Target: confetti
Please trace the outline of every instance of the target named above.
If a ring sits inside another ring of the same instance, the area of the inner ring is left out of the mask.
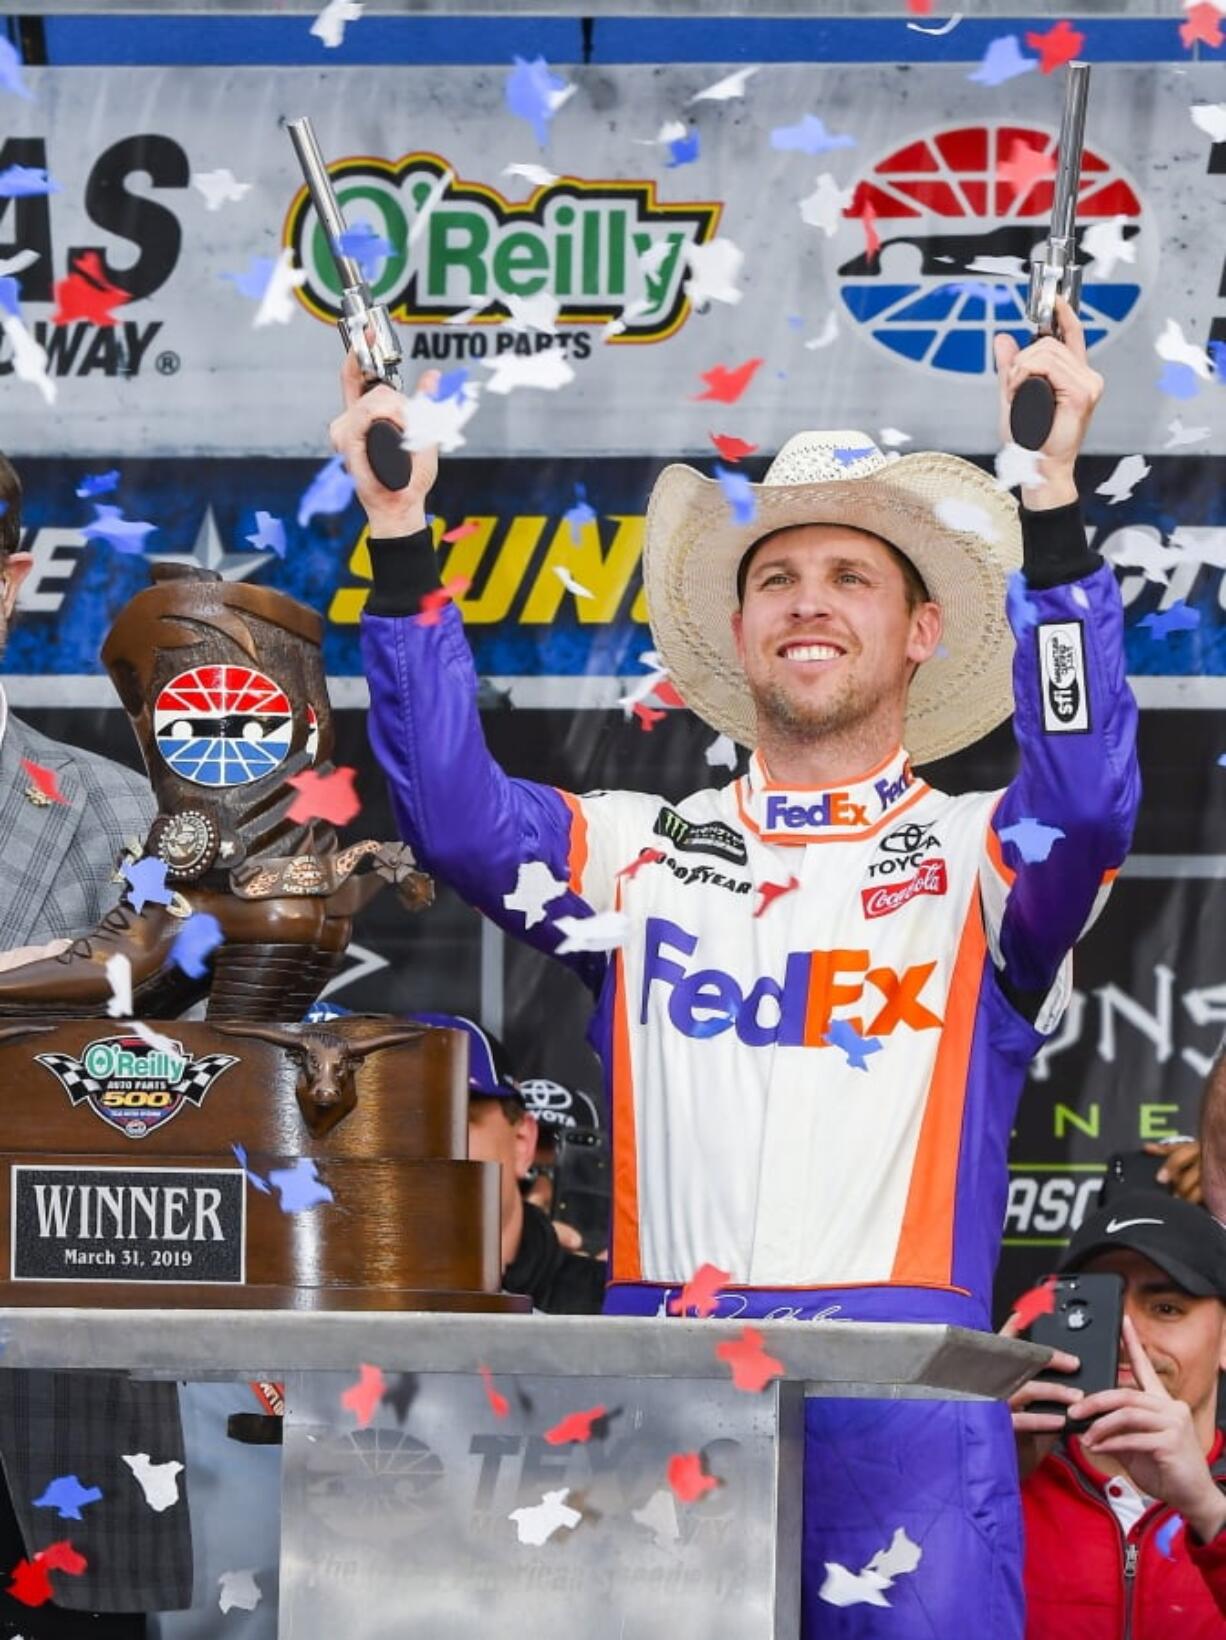
[[[211,212],[219,211],[224,204],[238,202],[252,190],[253,184],[238,181],[228,168],[221,168],[213,171],[192,173],[191,183],[204,197],[206,209]]]
[[[68,276],[54,285],[56,305],[51,318],[52,324],[58,326],[82,320],[104,328],[113,327],[117,322],[112,309],[129,301],[129,295],[106,278],[99,255],[91,251],[79,256]]]
[[[1039,1316],[1054,1313],[1057,1278],[1053,1275],[1023,1293],[1014,1303],[1012,1313],[1020,1331],[1027,1331]]]
[[[170,960],[191,978],[203,978],[207,972],[207,956],[224,941],[219,921],[212,913],[198,912],[185,920],[171,948]]]
[[[910,14],[918,16],[926,16],[931,14],[934,0],[906,0],[906,9]]]
[[[611,911],[580,917],[565,916],[554,919],[554,925],[564,936],[563,940],[555,949],[557,954],[611,950],[624,944],[629,934],[629,922],[624,913]]]
[[[1221,26],[1221,15],[1216,5],[1209,0],[1204,0],[1198,4],[1188,7],[1185,20],[1179,27],[1180,38],[1186,49],[1190,49],[1197,44],[1204,44],[1215,48],[1223,44],[1224,35]]]
[[[782,1376],[785,1370],[782,1363],[765,1352],[761,1331],[745,1325],[739,1339],[722,1342],[716,1346],[715,1352],[718,1359],[728,1362],[734,1387],[749,1393],[759,1393],[774,1378]]]
[[[129,885],[128,895],[136,912],[141,913],[147,903],[169,905],[173,898],[173,891],[166,886],[167,866],[164,861],[154,856],[148,856],[135,863],[125,862],[121,868],[121,874]]]
[[[913,436],[893,427],[881,428],[879,436],[881,445],[888,449],[898,448],[913,441]]]
[[[1044,863],[1049,857],[1054,843],[1064,838],[1065,834],[1060,828],[1046,825],[1032,817],[1023,817],[1011,825],[1001,829],[998,834],[1000,841],[1014,846],[1023,861],[1029,864]]]
[[[359,1380],[340,1395],[341,1407],[352,1412],[361,1428],[368,1427],[384,1395],[386,1386],[383,1372],[379,1367],[362,1363],[359,1370]]]
[[[560,352],[551,350],[525,357],[507,353],[491,361],[482,361],[492,374],[485,387],[487,392],[503,395],[521,387],[530,387],[554,391],[574,380],[574,371]]]
[[[43,1550],[36,1554],[35,1559],[50,1570],[61,1570],[70,1575],[81,1575],[87,1567],[87,1562],[84,1556],[75,1550],[69,1540],[59,1540],[49,1545]]]
[[[1169,362],[1183,364],[1195,372],[1202,380],[1211,380],[1213,375],[1213,364],[1206,351],[1185,338],[1180,324],[1174,318],[1168,318],[1161,334],[1155,344],[1155,350],[1162,359]]]
[[[717,1311],[719,1291],[730,1278],[730,1272],[709,1263],[703,1263],[683,1285],[681,1293],[669,1299],[667,1305],[668,1313],[674,1315],[684,1315],[691,1311],[700,1318],[708,1318]]]
[[[146,537],[158,527],[146,522],[124,519],[121,508],[108,503],[94,503],[95,519],[81,529],[81,533],[86,539],[103,541],[119,553],[136,554],[144,550]]]
[[[231,1149],[243,1170],[248,1182],[262,1194],[272,1195],[272,1186],[251,1168],[245,1146],[236,1142],[232,1142]]]
[[[830,173],[822,173],[817,178],[814,192],[799,201],[799,207],[802,220],[808,225],[820,228],[829,237],[833,237],[837,232],[844,218],[844,214],[853,202],[856,191],[854,187],[842,188]]]
[[[295,1213],[334,1203],[335,1199],[331,1189],[319,1179],[316,1162],[311,1158],[300,1156],[290,1168],[269,1170],[268,1182],[280,1196],[279,1206],[284,1213]]]
[[[676,1543],[680,1536],[680,1529],[676,1508],[676,1501],[672,1491],[666,1488],[661,1488],[655,1492],[643,1507],[632,1512],[632,1519],[651,1530],[657,1547],[666,1548]]]
[[[107,1003],[107,1014],[114,1019],[130,1019],[135,1011],[132,990],[132,970],[130,958],[125,953],[116,953],[105,959],[105,972],[111,995]]]
[[[81,1506],[101,1501],[103,1494],[99,1487],[85,1487],[75,1473],[57,1477],[50,1482],[40,1497],[33,1499],[33,1507],[56,1509],[60,1519],[82,1520]]]
[[[368,282],[375,282],[385,261],[400,254],[392,242],[376,232],[372,225],[364,220],[358,220],[341,235],[336,244],[341,253],[353,259]]]
[[[797,125],[774,127],[770,133],[771,148],[781,151],[795,151],[813,155],[832,150],[856,147],[855,138],[847,134],[833,134],[828,132],[822,118],[806,113]]]
[[[1202,131],[1206,133],[1214,144],[1226,142],[1226,102],[1216,104],[1201,104],[1192,106],[1189,111],[1194,124]]]
[[[76,488],[75,495],[80,499],[87,499],[113,492],[119,485],[121,474],[117,468],[104,473],[95,475],[87,475]]]
[[[471,582],[467,577],[458,576],[450,579],[441,587],[430,591],[423,595],[419,608],[419,613],[413,617],[415,623],[421,626],[436,626],[440,623],[444,608],[458,599],[469,589]]]
[[[252,257],[246,270],[242,273],[222,272],[219,277],[232,283],[239,293],[252,300],[259,301],[267,288],[276,264],[274,259],[265,257]]]
[[[580,544],[584,527],[589,524],[596,522],[597,514],[587,501],[586,486],[577,481],[574,487],[575,503],[565,512],[564,517],[570,529],[572,541],[576,544]]]
[[[250,1611],[257,1607],[262,1597],[254,1569],[227,1570],[219,1576],[219,1607],[223,1614],[235,1608]]]
[[[878,454],[875,448],[871,445],[866,447],[835,447],[833,451],[834,458],[842,465],[848,466]]]
[[[1210,426],[1185,427],[1180,417],[1176,416],[1168,425],[1168,438],[1162,449],[1166,450],[1190,446],[1201,442],[1210,435],[1211,430]]]
[[[577,1411],[566,1416],[543,1434],[546,1443],[554,1446],[573,1443],[585,1443],[592,1437],[594,1426],[607,1415],[607,1409],[602,1404],[584,1411]]]
[[[1109,476],[1096,488],[1095,493],[1107,497],[1112,506],[1131,497],[1136,487],[1152,470],[1141,454],[1125,456],[1117,464]]]
[[[1157,385],[1159,391],[1168,396],[1181,400],[1187,400],[1197,397],[1200,390],[1197,374],[1193,368],[1185,364],[1168,362],[1162,370]]]
[[[1038,618],[1038,608],[1028,596],[1027,582],[1021,571],[1014,571],[1007,577],[1006,592],[1006,612],[1010,625],[1016,636],[1021,637],[1036,626]]]
[[[591,590],[576,580],[568,568],[562,565],[554,565],[553,571],[565,589],[577,598],[593,599],[595,595]]]
[[[1125,216],[1116,216],[1110,219],[1094,222],[1087,227],[1082,237],[1081,252],[1088,261],[1093,263],[1093,278],[1111,279],[1118,263],[1135,264],[1137,252],[1134,240],[1125,236],[1124,230],[1131,221]]]
[[[759,446],[748,442],[732,435],[709,433],[709,439],[726,462],[735,463],[758,450]]]
[[[506,106],[514,116],[524,119],[531,125],[539,146],[544,148],[548,141],[550,125],[555,115],[576,89],[562,78],[551,74],[544,59],[539,57],[530,62],[516,55],[514,68],[509,75],[505,87]]]
[[[751,482],[745,474],[715,463],[714,474],[733,514],[734,521],[739,525],[750,525],[756,516],[757,504]]]
[[[361,811],[361,802],[355,790],[356,769],[343,765],[325,773],[310,769],[286,781],[299,793],[287,811],[286,818],[294,823],[305,823],[318,818],[340,827],[348,824]]]
[[[876,229],[876,213],[867,192],[864,197],[858,210],[849,210],[847,214],[860,221],[864,232],[867,258],[871,261],[875,259],[880,248],[881,241]]]
[[[702,90],[690,99],[691,102],[706,101],[724,101],[744,97],[747,81],[759,71],[759,65],[738,70]]]
[[[1104,554],[1115,567],[1140,570],[1146,580],[1166,586],[1171,572],[1183,559],[1182,554],[1164,544],[1156,532],[1150,527],[1134,527],[1114,532]]]
[[[728,368],[718,365],[701,374],[701,379],[706,385],[706,391],[696,396],[697,401],[712,401],[729,404],[738,402],[755,374],[764,361],[759,357],[751,359],[736,367]]]
[[[478,1371],[482,1379],[488,1402],[495,1417],[499,1419],[505,1419],[509,1414],[509,1400],[494,1387],[492,1371],[487,1365],[479,1365]]]
[[[128,1465],[141,1489],[148,1506],[156,1512],[161,1513],[179,1501],[179,1487],[177,1477],[184,1467],[183,1463],[173,1459],[162,1463],[154,1463],[148,1453],[121,1454],[123,1463]]]
[[[508,310],[506,330],[517,333],[536,331],[546,334],[557,334],[557,321],[561,305],[559,299],[546,289],[531,296],[509,295],[504,299]]]
[[[997,454],[994,463],[996,475],[996,488],[1005,491],[1018,487],[1036,486],[1042,482],[1042,458],[1039,451],[1027,449],[1009,441]]]
[[[46,1565],[41,1557],[36,1556],[34,1563],[22,1558],[13,1569],[7,1592],[15,1599],[31,1607],[41,1606],[51,1599],[53,1593]]]
[[[731,738],[724,734],[720,734],[704,749],[704,758],[709,767],[724,767],[734,771],[737,764],[737,749]]]
[[[805,340],[804,346],[807,351],[814,351],[823,349],[830,345],[838,338],[838,325],[836,316],[832,310],[827,316],[819,336]]]
[[[708,245],[691,244],[686,247],[685,256],[692,275],[685,282],[684,289],[695,308],[702,312],[712,300],[735,306],[741,301],[744,294],[736,284],[744,257],[743,252],[732,240],[718,237]]]
[[[434,212],[454,180],[454,172],[445,167],[437,178],[424,201],[417,208],[409,231],[407,244],[410,249],[415,246],[424,234]]]
[[[547,865],[539,860],[519,865],[514,891],[503,896],[502,904],[507,909],[523,916],[525,930],[546,920],[545,907],[566,894],[570,888],[567,882],[556,880]]]
[[[1078,56],[1086,42],[1086,36],[1073,27],[1067,19],[1061,19],[1046,33],[1026,32],[1025,44],[1040,53],[1039,66],[1041,73],[1049,74]]]
[[[696,161],[700,153],[700,137],[697,129],[692,129],[684,135],[673,138],[667,145],[670,157],[667,162],[667,168],[678,168]]]
[[[503,168],[502,175],[521,178],[537,186],[548,186],[560,179],[558,175],[541,166],[529,163],[511,163]]]
[[[867,1072],[869,1068],[867,1061],[872,1054],[881,1051],[882,1046],[878,1038],[865,1038],[850,1020],[831,1020],[823,1042],[844,1052],[848,1068]]]
[[[346,23],[360,20],[363,9],[361,0],[329,0],[312,23],[310,30],[311,35],[320,39],[326,48],[333,49],[342,45]]]
[[[157,1032],[144,1022],[135,1020],[131,1022],[131,1031],[156,1052],[168,1054],[177,1054],[181,1052],[181,1046],[170,1038]]]
[[[354,481],[345,469],[342,458],[339,454],[334,456],[317,472],[300,499],[297,515],[297,525],[304,529],[317,514],[330,514],[342,511],[352,502],[355,488]]]
[[[256,550],[265,550],[270,551],[283,561],[287,551],[287,539],[283,521],[264,510],[257,510],[255,516],[256,532],[246,536],[245,540]]]
[[[967,76],[968,80],[990,87],[994,87],[1038,67],[1037,59],[1023,56],[1017,35],[1010,34],[996,38],[990,43],[978,68]]]
[[[961,23],[963,14],[956,11],[946,22],[938,26],[929,28],[912,22],[906,24],[907,29],[916,32],[932,37],[944,36],[950,33]]]
[[[480,531],[481,526],[476,520],[468,519],[442,534],[441,541],[448,544],[454,544]]]
[[[294,248],[286,246],[282,249],[274,265],[253,321],[253,328],[262,328],[274,323],[284,325],[289,323],[298,307],[293,293],[306,283],[306,271],[293,266]]]
[[[883,1595],[898,1577],[913,1572],[922,1560],[922,1549],[909,1538],[904,1528],[898,1527],[888,1548],[876,1552],[859,1573],[853,1573],[839,1563],[825,1562],[826,1576],[819,1591],[819,1597],[834,1605],[844,1607],[861,1603],[889,1607],[890,1603]]]
[[[989,513],[978,504],[953,497],[945,497],[936,503],[934,511],[938,520],[948,528],[957,532],[974,534],[990,542],[997,541],[996,527]]]
[[[29,167],[13,164],[0,173],[0,198],[14,198],[47,195],[61,191],[60,185],[50,178],[45,168]]]
[[[453,370],[441,374],[435,388],[429,395],[435,402],[441,403],[450,399],[462,397],[464,387],[468,380],[469,373],[466,367],[461,366]]]
[[[33,100],[33,94],[24,83],[22,76],[23,63],[18,51],[9,40],[0,37],[0,87],[28,100]]]
[[[475,414],[479,404],[480,388],[476,383],[462,382],[458,388],[443,396],[419,392],[404,401],[404,430],[401,446],[412,452],[438,447],[443,453],[450,453],[462,447],[466,441],[462,430]]]
[[[1172,1548],[1173,1541],[1185,1524],[1183,1518],[1178,1514],[1173,1514],[1158,1528],[1155,1534],[1155,1543],[1161,1554],[1170,1561],[1174,1559]]]
[[[800,885],[798,877],[790,876],[786,884],[764,883],[758,886],[759,901],[753,913],[755,919],[761,917],[772,904],[782,897],[798,889]]]
[[[996,174],[998,181],[1009,184],[1016,192],[1015,206],[1021,206],[1026,195],[1036,183],[1054,175],[1058,167],[1055,154],[1043,151],[1019,139],[1015,139],[1012,143],[1007,157],[998,162]]]
[[[651,732],[658,723],[663,721],[667,715],[666,711],[650,707],[645,701],[637,701],[632,708],[632,714],[638,721],[641,729],[645,732]]]
[[[544,1493],[542,1504],[518,1508],[511,1512],[508,1518],[516,1523],[518,1542],[533,1547],[542,1547],[557,1530],[564,1528],[573,1530],[582,1518],[581,1513],[565,1505],[570,1489],[564,1488]]]
[[[31,780],[35,788],[45,797],[54,802],[67,804],[67,800],[59,789],[57,772],[46,768],[29,759],[22,758],[22,767]]]
[[[1188,606],[1183,599],[1178,599],[1165,610],[1152,612],[1141,619],[1137,624],[1148,629],[1150,638],[1156,641],[1165,639],[1172,634],[1196,629],[1201,623],[1200,612]]]
[[[669,1458],[666,1471],[669,1487],[682,1503],[691,1504],[696,1502],[719,1485],[719,1481],[704,1471],[702,1455],[697,1452],[671,1454]]]
[[[666,856],[661,850],[644,847],[636,858],[627,865],[619,869],[615,874],[617,879],[631,880],[647,865],[664,862]]]

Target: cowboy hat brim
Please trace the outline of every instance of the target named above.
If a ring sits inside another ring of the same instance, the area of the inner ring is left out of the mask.
[[[1012,714],[1011,663],[1015,643],[1005,615],[1007,577],[1021,566],[1021,532],[1016,502],[983,471],[957,456],[918,452],[890,462],[865,476],[806,483],[766,483],[750,486],[757,507],[752,523],[737,524],[719,482],[684,464],[672,464],[659,475],[648,504],[643,560],[644,587],[654,643],[686,705],[717,731],[748,747],[757,744],[757,712],[734,646],[731,617],[737,606],[736,577],[747,548],[773,531],[797,525],[828,523],[864,529],[892,544],[914,564],[943,615],[942,647],[938,656],[921,666],[910,685],[904,743],[917,765],[948,756],[981,738]],[[942,521],[935,508],[956,499],[977,526],[975,530]]]

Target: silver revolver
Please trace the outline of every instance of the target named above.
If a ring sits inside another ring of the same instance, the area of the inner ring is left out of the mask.
[[[1076,259],[1075,217],[1081,172],[1090,65],[1076,62],[1069,65],[1055,179],[1051,222],[1048,237],[1032,256],[1026,316],[1037,337],[1058,335],[1055,319],[1055,298],[1063,295],[1075,311],[1079,308],[1082,268]],[[1041,448],[1050,433],[1055,413],[1055,396],[1046,378],[1030,377],[1023,383],[1010,406],[1010,432],[1015,443],[1032,451]]]
[[[341,316],[337,324],[347,350],[354,352],[367,388],[384,383],[399,391],[402,355],[386,306],[373,302],[371,290],[357,261],[342,249],[341,240],[348,230],[309,118],[301,117],[286,124],[319,220],[325,231],[341,285]],[[401,446],[402,430],[388,419],[375,420],[367,433],[366,454],[375,475],[387,490],[406,488],[411,475],[411,457]]]

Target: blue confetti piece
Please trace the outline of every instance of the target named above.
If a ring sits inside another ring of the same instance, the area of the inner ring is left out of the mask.
[[[1065,834],[1060,828],[1046,825],[1032,817],[1022,817],[1012,825],[1001,829],[998,834],[1002,843],[1009,843],[1015,848],[1023,861],[1029,864],[1042,863],[1047,860],[1055,842],[1064,838]]]
[[[381,265],[385,260],[399,254],[397,246],[376,232],[370,223],[360,220],[342,234],[337,242],[338,249],[358,263],[364,277],[369,281],[373,281],[379,273]]]
[[[879,453],[871,447],[836,447],[833,452],[835,459],[842,465],[850,465],[869,456],[875,456]]]
[[[287,541],[284,523],[278,518],[263,510],[257,510],[255,516],[256,532],[246,536],[245,540],[256,550],[265,550],[273,552],[278,558],[284,560],[287,550]]]
[[[469,377],[469,370],[465,367],[460,367],[442,374],[434,392],[429,395],[435,402],[444,402],[453,398],[460,399]]]
[[[805,324],[805,320],[803,315],[794,314],[787,316],[786,322],[791,329],[798,330],[804,329]]]
[[[33,100],[33,94],[25,84],[22,77],[23,62],[18,52],[9,40],[0,37],[0,87],[28,100]]]
[[[697,1039],[711,1039],[734,1025],[739,1011],[734,1005],[727,1009],[704,1018],[697,1018],[691,1013],[688,1029],[690,1035]]]
[[[847,134],[835,134],[828,132],[822,118],[807,113],[796,125],[773,128],[770,133],[770,143],[772,148],[779,151],[795,151],[813,155],[833,150],[856,147],[855,138]]]
[[[20,286],[18,281],[14,276],[6,276],[0,277],[0,307],[11,316],[21,318],[20,301]]]
[[[316,1206],[335,1202],[330,1188],[320,1181],[314,1159],[301,1156],[291,1168],[269,1170],[268,1181],[280,1196],[280,1206],[283,1212],[292,1213],[308,1210]]]
[[[714,473],[729,504],[736,523],[746,525],[753,522],[757,511],[756,501],[750,481],[745,474],[715,463]]]
[[[667,163],[667,168],[677,168],[696,161],[700,152],[700,139],[697,129],[693,129],[687,136],[675,139],[668,143],[670,158]]]
[[[276,259],[262,257],[252,257],[246,270],[242,273],[224,272],[217,277],[233,283],[240,293],[252,300],[258,301],[262,299],[277,265]]]
[[[1038,68],[1038,59],[1024,56],[1017,35],[1011,34],[996,38],[990,43],[978,68],[966,76],[968,80],[991,87],[995,87],[1013,78]]]
[[[158,527],[146,522],[125,519],[122,515],[122,508],[109,504],[94,504],[95,520],[83,527],[81,533],[87,539],[104,541],[116,551],[127,554],[140,554],[144,549],[147,535]]]
[[[1022,571],[1014,571],[1007,577],[1006,614],[1015,636],[1020,638],[1036,626],[1038,619],[1038,608],[1028,595],[1028,586]]]
[[[586,497],[586,485],[576,482],[574,487],[576,499],[574,504],[564,515],[565,520],[569,524],[572,540],[576,544],[580,543],[584,526],[595,522],[598,515],[588,503]]]
[[[57,1509],[60,1519],[81,1521],[82,1517],[80,1509],[84,1505],[100,1501],[104,1495],[99,1487],[85,1487],[74,1473],[53,1479],[40,1497],[33,1500],[33,1507]]]
[[[342,457],[338,454],[329,460],[317,473],[301,497],[297,515],[298,527],[305,527],[316,514],[332,514],[344,510],[352,500],[355,488],[354,481],[345,469]]]
[[[1170,1561],[1174,1559],[1171,1547],[1172,1541],[1185,1524],[1182,1517],[1178,1514],[1173,1514],[1160,1526],[1155,1534],[1155,1543],[1161,1554]]]
[[[840,1050],[845,1054],[849,1067],[868,1072],[867,1058],[872,1054],[881,1051],[882,1046],[878,1038],[865,1038],[849,1020],[832,1020],[823,1039],[825,1043]]]
[[[352,1015],[355,1011],[330,1001],[319,1000],[312,1004],[303,1017],[304,1021],[310,1023],[322,1023],[338,1018]]]
[[[1214,340],[1207,343],[1207,350],[1212,360],[1216,376],[1220,384],[1226,385],[1226,343]]]
[[[1177,361],[1166,361],[1157,383],[1159,392],[1178,400],[1186,401],[1197,397],[1200,391],[1200,381],[1194,369],[1186,363]]]
[[[547,145],[550,125],[560,105],[558,99],[568,88],[565,80],[551,73],[545,60],[539,57],[530,62],[516,55],[514,67],[505,84],[505,98],[508,111],[531,124],[538,144],[542,149]]]
[[[253,1171],[249,1164],[247,1153],[244,1146],[236,1142],[231,1144],[231,1148],[237,1159],[249,1183],[260,1192],[268,1195],[272,1195],[272,1187],[265,1179]]]
[[[211,913],[197,912],[185,920],[171,947],[170,960],[191,978],[203,978],[207,972],[207,958],[224,940],[219,920]]]
[[[87,475],[76,488],[75,493],[78,499],[88,499],[112,492],[118,487],[121,476],[119,468],[101,474]]]
[[[148,856],[135,863],[127,862],[121,867],[121,874],[129,884],[128,895],[137,914],[142,912],[146,904],[169,905],[173,898],[173,891],[166,886],[167,867],[164,861],[153,856]]]
[[[12,165],[0,173],[0,198],[12,198],[42,196],[61,191],[60,185],[51,179],[45,168]]]
[[[1178,599],[1167,610],[1151,612],[1138,622],[1138,626],[1148,629],[1150,638],[1155,641],[1164,640],[1172,633],[1195,630],[1201,623],[1200,611],[1189,607],[1183,599]]]
[[[1226,754],[1223,754],[1217,758],[1217,765],[1220,767],[1226,768]]]

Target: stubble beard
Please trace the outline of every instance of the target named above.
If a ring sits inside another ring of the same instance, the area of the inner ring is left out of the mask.
[[[870,721],[880,707],[880,700],[868,700],[849,680],[838,693],[823,701],[811,704],[799,701],[779,683],[771,683],[763,687],[750,686],[758,718],[759,736],[785,742],[798,747],[806,747],[816,741],[853,736]]]

